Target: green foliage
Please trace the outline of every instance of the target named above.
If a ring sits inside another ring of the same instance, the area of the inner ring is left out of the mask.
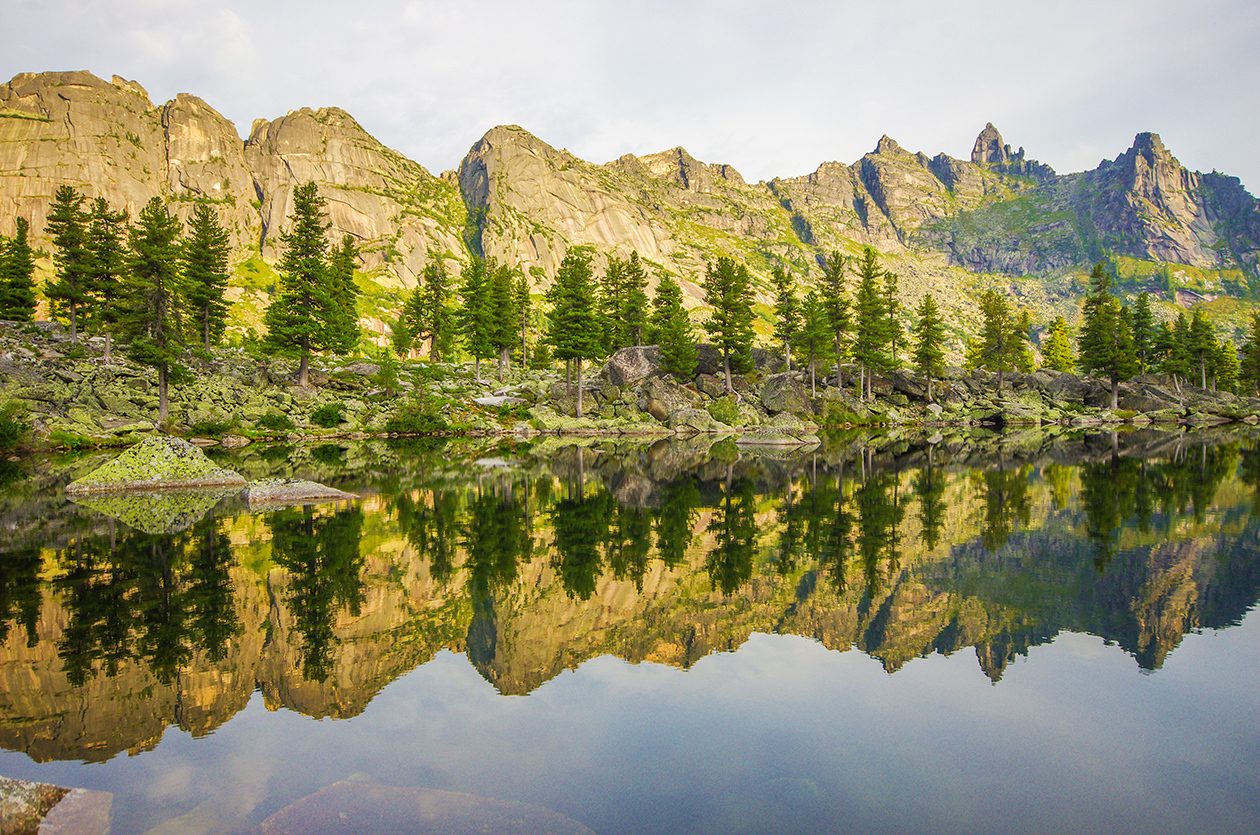
[[[548,339],[553,347],[554,356],[560,359],[590,359],[600,356],[603,350],[603,329],[595,303],[596,297],[590,253],[586,248],[573,248],[564,258],[557,273],[555,282],[549,290],[547,297],[552,306]]]
[[[738,405],[733,395],[729,395],[708,401],[705,408],[714,419],[722,423],[732,426],[737,422],[739,415]]]
[[[180,313],[181,295],[181,278],[179,268],[179,220],[170,215],[160,198],[154,197],[140,212],[137,227],[131,230],[130,271],[120,321],[123,333],[129,342],[129,353],[134,362],[154,368],[158,372],[160,420],[166,421],[168,409],[167,396],[168,385],[173,375],[177,378],[182,372],[180,361],[184,347]]]
[[[406,435],[428,435],[447,431],[451,427],[442,412],[440,402],[433,398],[427,397],[422,399],[411,399],[403,402],[385,424],[385,431],[391,434]]]
[[[0,406],[0,455],[9,455],[26,446],[31,428],[28,420],[28,416],[25,406],[18,401],[9,401]]]
[[[1252,317],[1250,334],[1243,346],[1239,360],[1239,377],[1246,390],[1252,393],[1260,393],[1260,312],[1254,312]]]
[[[1143,292],[1139,296],[1134,306],[1132,316],[1132,333],[1134,353],[1137,359],[1140,373],[1145,373],[1151,361],[1157,333],[1153,316],[1150,306],[1148,292]]]
[[[15,236],[7,241],[0,239],[0,319],[22,322],[33,321],[36,305],[33,253],[28,241],[29,224],[25,218],[19,217],[16,221]]]
[[[746,267],[724,256],[709,265],[702,283],[706,302],[711,308],[710,315],[703,326],[722,353],[727,392],[733,391],[731,371],[744,372],[752,369],[753,319],[751,278]]]
[[[228,286],[229,236],[219,220],[217,212],[209,203],[201,202],[196,205],[189,223],[189,234],[183,245],[181,254],[189,313],[189,327],[195,329],[194,338],[199,338],[205,350],[221,343],[225,329],[229,305],[224,294]]]
[[[84,277],[86,291],[90,295],[89,316],[90,324],[99,330],[107,330],[127,314],[127,302],[122,298],[127,282],[128,259],[125,244],[128,216],[125,210],[116,212],[111,211],[105,199],[98,197],[93,203],[86,239],[87,255],[87,266]]]
[[[259,427],[266,430],[276,432],[287,431],[294,428],[294,423],[287,415],[277,412],[273,412],[262,415],[256,422]]]
[[[885,372],[894,368],[894,360],[890,351],[893,336],[890,313],[885,295],[885,287],[880,283],[885,274],[878,266],[875,251],[868,246],[858,267],[858,285],[853,304],[853,315],[855,322],[852,350],[854,359],[868,372]]]
[[[660,346],[662,370],[684,380],[694,377],[697,360],[697,353],[690,318],[682,304],[682,290],[671,276],[665,275],[660,279],[653,302],[653,310],[649,325],[649,340]]]
[[[811,290],[807,294],[801,309],[801,320],[797,338],[797,357],[810,369],[811,394],[816,396],[816,383],[817,369],[819,365],[827,366],[835,360],[832,338],[833,338],[825,304],[815,291]]]
[[[215,418],[189,423],[189,431],[191,435],[199,437],[217,437],[228,433],[238,424],[238,420],[234,418]]]
[[[1072,348],[1069,329],[1063,316],[1057,316],[1051,324],[1048,330],[1047,337],[1042,346],[1042,353],[1046,367],[1056,371],[1065,372],[1070,372],[1076,367],[1076,361]]]
[[[475,258],[462,270],[460,292],[461,304],[456,314],[456,321],[463,340],[464,348],[478,361],[494,356],[495,347],[492,341],[494,328],[490,303],[489,280],[493,266],[479,258]]]
[[[344,405],[338,402],[325,404],[318,407],[311,413],[310,418],[311,422],[323,428],[331,428],[335,427],[341,423],[343,419],[342,409]]]
[[[1130,316],[1111,293],[1112,279],[1101,263],[1095,266],[1091,274],[1091,289],[1083,304],[1083,321],[1078,340],[1078,362],[1084,370],[1106,373],[1112,378],[1112,408],[1115,408],[1119,380],[1132,376],[1138,369],[1138,362],[1134,351]]]
[[[923,299],[917,311],[918,322],[914,332],[915,338],[914,363],[917,371],[928,378],[930,391],[933,378],[940,376],[944,369],[944,323],[937,305],[932,295],[928,294]]]
[[[361,334],[358,318],[357,302],[359,291],[354,278],[354,268],[359,255],[353,237],[347,233],[342,239],[341,245],[331,255],[328,269],[330,303],[325,326],[325,341],[327,349],[338,355],[350,354],[358,346]]]
[[[772,272],[771,278],[775,291],[774,318],[774,338],[783,347],[785,364],[791,369],[791,343],[801,327],[801,307],[795,291],[795,282],[790,273],[777,266]]]
[[[82,208],[84,197],[69,185],[61,185],[55,194],[46,221],[46,231],[54,246],[55,279],[45,284],[44,291],[55,314],[64,311],[68,314],[72,339],[77,339],[78,313],[89,301],[88,285],[89,253],[87,245],[87,229],[88,215]]]

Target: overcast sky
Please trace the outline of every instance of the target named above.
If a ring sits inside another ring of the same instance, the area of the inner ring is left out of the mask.
[[[1127,150],[1137,132],[1155,131],[1187,168],[1233,173],[1255,194],[1260,186],[1260,5],[1253,0],[1059,0],[1044,3],[978,0],[870,0],[861,3],[730,0],[399,2],[380,0],[217,0],[8,0],[0,75],[83,68],[107,79],[115,74],[140,82],[158,105],[182,91],[203,97],[247,135],[253,118],[274,118],[299,107],[341,106],[379,139],[436,172],[455,167],[471,145],[494,124],[519,124],[549,143],[595,162],[683,146],[700,160],[733,164],[749,181],[810,173],[822,160],[855,161],[886,133],[909,150],[967,158],[978,131],[991,120],[1009,143],[1063,173],[1088,169]]]

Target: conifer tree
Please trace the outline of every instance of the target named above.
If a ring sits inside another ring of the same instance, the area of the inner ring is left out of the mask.
[[[312,181],[296,187],[293,192],[294,205],[290,230],[280,236],[285,249],[276,268],[280,278],[279,294],[266,310],[264,320],[268,330],[267,342],[277,350],[299,356],[299,386],[309,386],[309,361],[312,353],[328,347],[328,323],[337,313],[327,257],[326,218],[323,198],[319,196],[316,184]]]
[[[1112,409],[1117,408],[1119,380],[1129,378],[1137,369],[1129,316],[1111,293],[1112,280],[1099,262],[1091,272],[1091,289],[1083,304],[1083,320],[1078,339],[1078,362],[1084,370],[1108,373],[1110,380]]]
[[[1036,366],[1035,357],[1032,346],[1032,326],[1030,313],[1026,310],[1022,310],[1017,321],[1015,332],[1016,341],[1015,350],[1015,364],[1017,369],[1026,374],[1034,373]]]
[[[26,218],[18,217],[16,221],[15,235],[0,247],[0,318],[21,322],[33,321],[36,308],[33,253],[28,241],[29,224]]]
[[[527,328],[532,306],[529,283],[523,272],[518,271],[517,278],[513,288],[513,295],[515,307],[519,321],[521,345],[521,364],[523,368],[528,359]]]
[[[489,317],[489,333],[490,343],[499,356],[498,379],[501,383],[508,368],[510,352],[517,339],[517,328],[521,320],[516,301],[515,282],[518,272],[504,265],[496,265],[488,275],[489,283],[487,305]]]
[[[461,303],[455,318],[463,340],[464,347],[474,358],[476,382],[480,383],[480,361],[494,356],[496,350],[493,340],[493,315],[490,303],[490,275],[493,265],[480,258],[475,257],[462,269],[460,291]]]
[[[417,286],[408,296],[403,309],[403,318],[411,338],[416,341],[429,340],[429,356],[431,361],[439,361],[450,354],[457,320],[450,307],[452,291],[443,259],[431,254],[431,258],[424,268]]]
[[[705,294],[705,301],[713,309],[703,326],[722,353],[726,392],[733,394],[732,369],[742,373],[752,369],[753,320],[751,279],[745,266],[723,255],[708,267],[702,286]]]
[[[1201,309],[1196,307],[1193,311],[1189,329],[1189,340],[1187,344],[1188,353],[1193,364],[1198,373],[1201,388],[1208,388],[1208,370],[1213,354],[1217,348],[1217,344],[1211,324],[1202,313]]]
[[[415,337],[411,329],[407,308],[411,303],[412,294],[408,294],[403,303],[403,308],[391,325],[390,332],[390,345],[394,355],[400,358],[408,356],[411,352]]]
[[[207,202],[196,205],[188,223],[189,233],[182,250],[182,260],[190,325],[195,327],[203,348],[207,352],[221,341],[225,328],[229,306],[225,294],[228,284],[228,264],[230,249],[228,233],[223,227],[214,208]]]
[[[622,329],[622,347],[644,344],[648,312],[648,300],[646,291],[648,280],[646,271],[637,251],[632,251],[624,272],[623,285],[623,296],[619,317]]]
[[[1057,316],[1050,325],[1047,336],[1042,346],[1042,352],[1046,367],[1056,371],[1069,372],[1075,367],[1076,363],[1072,350],[1069,329],[1063,316]]]
[[[944,323],[932,294],[926,294],[917,311],[918,322],[915,331],[915,346],[914,359],[916,370],[927,378],[927,399],[933,401],[933,381],[944,371],[944,340],[945,336]]]
[[[1150,304],[1149,292],[1142,292],[1134,304],[1132,315],[1132,325],[1134,352],[1137,359],[1140,373],[1145,373],[1151,364],[1157,332]]]
[[[158,377],[160,422],[166,422],[169,410],[168,386],[172,376],[182,372],[179,361],[184,348],[181,318],[180,234],[181,225],[178,219],[170,215],[160,197],[153,197],[140,212],[137,225],[130,232],[130,266],[120,324],[129,344],[129,353],[134,361],[156,369]]]
[[[800,323],[796,337],[798,357],[807,364],[810,371],[811,397],[817,397],[816,370],[819,364],[828,365],[833,361],[832,346],[832,333],[825,305],[816,291],[811,290],[806,296],[800,312]]]
[[[834,354],[836,358],[836,379],[839,386],[841,378],[839,364],[845,359],[845,349],[844,340],[849,329],[849,304],[845,287],[845,273],[849,260],[837,251],[832,250],[822,261],[823,279],[820,289],[820,297],[823,303],[834,340]]]
[[[854,360],[860,365],[861,398],[868,400],[872,394],[871,377],[874,372],[891,370],[892,359],[889,353],[889,341],[890,333],[886,306],[880,279],[884,276],[878,266],[874,250],[867,246],[858,267],[858,284],[853,303],[854,335],[852,348]]]
[[[648,337],[649,341],[660,346],[662,370],[686,381],[694,376],[697,359],[697,352],[690,318],[682,303],[682,290],[675,280],[670,275],[662,275],[654,297]]]
[[[1001,392],[1005,373],[1014,370],[1020,356],[1021,341],[1016,322],[1011,319],[1009,307],[1002,296],[990,289],[985,292],[981,299],[980,306],[984,318],[979,350],[979,366],[998,374],[998,391]]]
[[[86,307],[90,299],[87,276],[89,256],[87,245],[87,232],[88,214],[81,208],[85,198],[69,185],[62,185],[55,194],[46,222],[46,230],[56,250],[54,257],[56,275],[54,280],[45,285],[44,290],[54,313],[65,311],[68,316],[72,341],[77,341],[78,321],[79,312]]]
[[[1213,359],[1213,370],[1214,390],[1228,392],[1232,394],[1237,392],[1239,373],[1239,360],[1238,353],[1233,343],[1228,340],[1221,340],[1218,344]]]
[[[576,247],[567,253],[557,272],[555,282],[548,292],[548,300],[552,305],[548,338],[554,348],[556,358],[575,361],[577,378],[576,415],[582,418],[582,361],[600,356],[603,348],[603,331],[595,295],[595,283],[589,251],[583,247]]]
[[[795,291],[795,283],[790,274],[777,266],[772,272],[772,281],[776,294],[774,308],[775,322],[773,335],[783,347],[786,370],[791,370],[791,345],[793,338],[802,327],[802,315],[801,306]]]
[[[616,257],[611,257],[599,283],[598,311],[602,334],[603,353],[609,355],[622,347],[622,332],[620,317],[624,286],[625,262]]]
[[[1254,394],[1260,394],[1260,312],[1253,312],[1250,334],[1243,346],[1239,363],[1240,367],[1239,374],[1241,382],[1245,385],[1246,390]]]
[[[110,362],[111,342],[110,328],[121,317],[120,298],[127,268],[126,243],[128,216],[126,211],[111,211],[106,200],[98,197],[93,203],[86,235],[87,263],[85,286],[91,299],[88,318],[93,329],[105,334],[105,363]]]
[[[361,337],[361,330],[358,319],[357,300],[359,291],[354,279],[354,268],[359,255],[352,235],[345,233],[340,246],[331,253],[329,267],[329,289],[331,302],[328,313],[326,340],[327,349],[338,355],[350,354],[358,345]]]
[[[899,278],[897,274],[890,271],[885,271],[884,276],[885,287],[884,324],[889,350],[890,362],[889,369],[898,368],[900,364],[898,357],[898,349],[904,336],[904,332],[897,315],[900,309],[898,298],[899,290]]]

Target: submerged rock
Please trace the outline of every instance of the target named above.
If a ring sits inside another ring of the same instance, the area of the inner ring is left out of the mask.
[[[0,832],[15,834],[43,832],[54,833],[74,833],[78,835],[104,835],[110,831],[109,821],[112,793],[64,788],[53,785],[0,777]]]
[[[160,436],[142,441],[88,475],[68,485],[65,492],[70,495],[117,491],[215,487],[245,488],[247,481],[236,472],[215,466],[201,450],[184,440],[168,436]]]
[[[247,497],[251,510],[264,507],[288,506],[298,504],[310,504],[345,500],[359,498],[356,494],[349,493],[314,482],[298,479],[269,479],[249,484],[247,491]]]

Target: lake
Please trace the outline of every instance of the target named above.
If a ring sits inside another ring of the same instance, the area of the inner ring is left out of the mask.
[[[628,833],[1029,832],[1243,832],[1260,820],[1260,431],[1210,429],[881,435],[864,431],[831,436],[812,453],[752,448],[709,438],[642,444],[597,439],[486,443],[344,442],[313,447],[255,446],[213,457],[250,478],[302,475],[359,495],[355,502],[252,510],[236,496],[182,495],[160,500],[66,500],[63,487],[111,456],[38,459],[0,472],[0,775],[110,792],[113,833],[232,833],[289,831],[275,822],[341,790],[398,809],[420,788],[474,816],[488,809],[545,810],[574,828],[493,830]]]

